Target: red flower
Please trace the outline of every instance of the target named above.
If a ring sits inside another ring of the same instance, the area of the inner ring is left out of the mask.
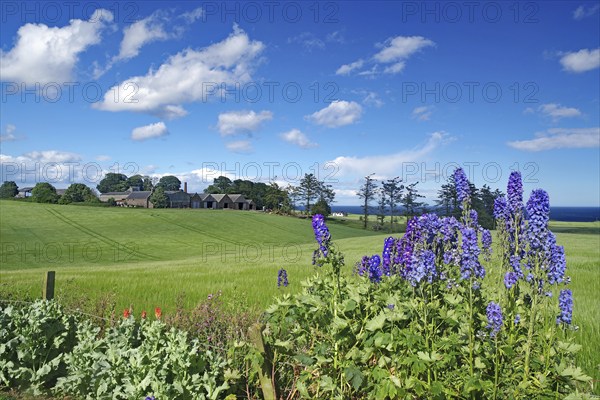
[[[146,319],[147,315],[146,311],[144,311],[146,310],[142,311],[141,317],[142,319]]]
[[[160,307],[156,307],[155,310],[155,317],[158,319],[160,319],[162,315],[162,311]]]
[[[130,316],[130,310],[128,309],[124,309],[123,313],[123,317],[125,318],[129,318]]]

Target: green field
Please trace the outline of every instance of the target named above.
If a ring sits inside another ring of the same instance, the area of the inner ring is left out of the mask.
[[[136,311],[161,306],[166,313],[174,309],[178,296],[185,294],[184,305],[191,308],[211,293],[221,290],[225,301],[234,297],[245,299],[252,308],[258,311],[270,303],[273,296],[284,291],[297,291],[300,282],[315,272],[310,260],[315,246],[310,220],[259,213],[216,210],[162,210],[61,206],[0,200],[0,262],[0,298],[31,298],[40,296],[44,271],[55,270],[57,298],[69,299],[87,297],[94,301],[108,294],[114,294],[119,310],[132,304]],[[582,367],[596,379],[600,378],[600,345],[600,314],[600,223],[577,223],[551,222],[551,228],[557,235],[558,244],[564,245],[574,298],[574,325],[578,326],[577,341],[585,346],[580,357]],[[335,243],[345,254],[347,273],[362,255],[380,253],[384,239],[388,234],[362,230],[356,227],[357,217],[342,221],[330,221],[330,229]],[[276,287],[277,271],[284,267],[288,272],[290,287],[281,290]]]

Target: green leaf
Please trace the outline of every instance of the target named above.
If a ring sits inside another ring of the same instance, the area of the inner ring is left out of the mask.
[[[385,323],[386,319],[386,315],[382,312],[380,312],[377,316],[368,321],[365,326],[366,329],[371,332],[382,329]]]

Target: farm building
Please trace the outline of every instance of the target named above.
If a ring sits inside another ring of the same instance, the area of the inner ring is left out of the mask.
[[[23,187],[18,189],[18,193],[16,197],[19,198],[24,198],[29,197],[32,195],[31,193],[33,189],[33,187]]]
[[[190,198],[191,196],[187,193],[181,190],[177,191],[166,191],[165,194],[167,195],[169,203],[169,208],[190,208]]]
[[[153,191],[134,191],[129,194],[125,200],[126,204],[130,206],[149,208],[153,208],[153,206],[149,199]]]

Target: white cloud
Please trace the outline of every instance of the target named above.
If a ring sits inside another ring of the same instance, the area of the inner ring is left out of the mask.
[[[95,157],[96,161],[100,161],[100,162],[104,161],[108,161],[111,160],[111,157],[107,155],[99,155]]]
[[[303,32],[296,36],[288,38],[287,42],[290,44],[294,43],[299,44],[306,50],[310,52],[314,49],[319,49],[321,50],[325,48],[325,42],[317,37],[311,32]]]
[[[362,108],[358,103],[351,101],[352,102],[336,100],[324,108],[314,113],[306,118],[316,124],[332,128],[353,124],[362,116]]]
[[[218,87],[223,84],[231,87],[238,82],[241,86],[251,80],[251,74],[264,45],[258,41],[251,41],[244,31],[234,25],[234,31],[228,38],[199,50],[187,49],[172,56],[156,70],[152,69],[144,76],[135,76],[124,81],[108,90],[102,101],[93,104],[95,108],[108,111],[126,111],[143,112],[170,118],[178,117],[185,114],[182,104],[187,102],[204,101],[219,94]]]
[[[192,23],[199,19],[205,15],[205,13],[202,7],[199,7],[191,11],[181,14],[181,17],[185,19],[187,23]]]
[[[449,135],[443,132],[435,132],[430,135],[427,141],[423,146],[391,154],[361,157],[351,156],[340,156],[329,162],[334,163],[339,169],[340,174],[345,175],[354,175],[362,177],[375,172],[379,179],[392,176],[400,170],[403,163],[419,161],[450,140]]]
[[[120,52],[115,58],[115,60],[123,60],[132,58],[138,55],[141,48],[143,46],[154,41],[167,39],[170,36],[165,32],[163,24],[160,17],[160,13],[155,13],[132,24],[124,29],[124,36],[120,45]]]
[[[373,92],[368,92],[366,96],[362,101],[364,105],[374,106],[378,108],[384,105],[384,103],[379,97],[377,93]]]
[[[600,126],[593,128],[556,128],[550,129],[545,132],[536,133],[536,138],[528,140],[507,142],[509,146],[519,150],[529,151],[533,152],[553,149],[568,148],[595,148],[600,147]]]
[[[326,36],[326,40],[329,42],[337,43],[342,44],[345,42],[345,39],[343,35],[340,31],[335,31],[330,33]]]
[[[13,141],[17,139],[17,138],[14,134],[15,129],[16,131],[16,126],[11,124],[7,124],[5,128],[5,133],[0,135],[0,142],[4,142]]]
[[[560,62],[564,70],[576,73],[580,73],[592,70],[600,67],[600,48],[590,50],[586,49],[582,49],[576,52],[565,53],[561,58]]]
[[[413,109],[412,114],[412,118],[416,119],[420,121],[425,121],[429,120],[432,114],[432,108],[428,106],[420,106],[422,107],[417,107]]]
[[[579,110],[575,108],[563,107],[560,104],[551,103],[542,105],[537,109],[544,115],[550,117],[554,120],[559,120],[560,118],[564,118],[580,116],[582,114]]]
[[[600,9],[600,4],[596,4],[587,8],[583,5],[579,6],[573,13],[573,18],[576,20],[580,20],[587,17],[590,17],[596,14]]]
[[[348,75],[353,71],[357,69],[361,69],[364,64],[364,60],[360,59],[350,64],[345,64],[340,67],[336,70],[336,75]]]
[[[305,149],[312,148],[318,146],[318,144],[310,141],[308,137],[304,133],[297,129],[293,129],[289,131],[281,134],[280,137],[285,141],[292,144]]]
[[[369,61],[372,67],[366,70],[358,72],[358,75],[367,76],[374,76],[381,70],[380,65],[383,69],[383,73],[390,74],[397,74],[403,71],[406,66],[406,60],[416,53],[427,47],[435,46],[434,42],[421,36],[396,36],[388,39],[382,44],[377,45],[381,50],[374,55]],[[337,69],[336,75],[347,75],[362,68],[367,63],[360,58],[358,61],[348,64],[343,65]]]
[[[79,58],[79,54],[83,52],[89,47],[101,43],[101,34],[107,23],[113,20],[112,12],[102,9],[97,9],[88,21],[76,19],[71,20],[68,26],[60,27],[49,27],[44,24],[27,23],[19,28],[15,46],[8,52],[0,51],[0,67],[3,81],[20,81],[30,84],[38,83],[43,84],[54,82],[61,83],[73,80],[73,70]]]
[[[76,162],[81,160],[81,156],[75,153],[53,150],[47,150],[45,151],[34,151],[24,154],[24,157],[28,158],[28,159],[42,163],[61,163]]]
[[[151,124],[145,126],[137,127],[132,130],[131,139],[136,141],[140,141],[149,139],[154,138],[158,138],[164,136],[168,134],[168,129],[163,121],[157,123]]]
[[[264,110],[259,113],[252,111],[243,110],[241,111],[233,111],[219,114],[218,119],[217,127],[222,136],[229,136],[241,133],[251,133],[257,131],[261,126],[264,121],[271,120],[273,116],[272,112]]]
[[[412,36],[408,37],[400,36],[389,38],[384,44],[384,48],[374,56],[374,59],[383,63],[390,63],[405,60],[415,53],[426,47],[435,46],[434,42],[421,36]]]
[[[226,144],[226,148],[230,151],[241,154],[247,154],[253,152],[252,143],[248,140],[242,140],[238,141],[230,142]]]

